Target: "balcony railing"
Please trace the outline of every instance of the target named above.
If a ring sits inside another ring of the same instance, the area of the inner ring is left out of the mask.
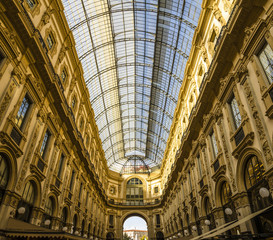
[[[243,128],[241,127],[237,133],[234,137],[236,145],[237,147],[239,145],[242,140],[243,140],[245,136]]]
[[[160,204],[161,200],[158,199],[154,200],[148,200],[130,201],[132,200],[128,201],[124,200],[121,201],[117,200],[112,200],[112,199],[107,202],[112,205],[127,206],[141,206],[156,205]]]
[[[213,164],[214,172],[216,172],[219,168],[220,166],[218,158]]]

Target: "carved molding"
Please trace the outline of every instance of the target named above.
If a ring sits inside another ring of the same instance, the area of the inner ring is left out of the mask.
[[[255,102],[253,94],[247,79],[246,80],[243,85],[244,89],[253,117],[256,128],[258,132],[258,136],[262,145],[263,151],[262,151],[265,157],[266,162],[268,163],[272,163],[272,156],[268,141],[266,137],[266,135],[264,127],[257,108],[255,104]]]
[[[37,122],[31,142],[28,153],[25,156],[25,160],[24,158],[22,169],[17,182],[16,189],[18,191],[20,191],[22,187],[22,185],[24,181],[28,168],[32,159],[31,158],[32,154],[33,155],[35,144],[36,146],[39,130],[40,130],[40,126],[39,122]]]

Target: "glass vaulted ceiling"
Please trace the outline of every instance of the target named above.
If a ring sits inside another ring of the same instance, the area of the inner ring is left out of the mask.
[[[187,60],[189,56],[194,31],[197,25],[201,9],[201,0],[63,0],[64,10],[70,28],[75,38],[77,52],[83,68],[85,81],[90,93],[90,98],[106,158],[110,169],[122,173],[128,173],[132,167],[132,172],[149,172],[160,167],[170,130]]]

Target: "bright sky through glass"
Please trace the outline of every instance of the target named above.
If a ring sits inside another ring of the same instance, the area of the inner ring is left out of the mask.
[[[75,39],[77,53],[82,65],[85,81],[90,93],[90,100],[95,113],[95,117],[106,158],[110,169],[122,173],[125,164],[126,172],[131,171],[129,167],[136,162],[137,168],[132,166],[132,171],[152,171],[160,167],[163,157],[180,89],[184,75],[185,68],[190,52],[193,35],[199,19],[202,0],[80,0],[63,0],[64,10],[70,28]],[[143,168],[138,164],[143,163]]]
[[[140,217],[131,217],[129,218],[125,221],[123,226],[123,230],[129,230],[133,229],[142,230],[147,230],[147,225],[145,220]]]

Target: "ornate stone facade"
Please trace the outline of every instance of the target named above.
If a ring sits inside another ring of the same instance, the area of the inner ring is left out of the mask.
[[[91,105],[76,52],[74,40],[67,25],[60,0],[47,1],[35,0],[35,6],[29,5],[29,1],[3,0],[0,5],[0,162],[5,161],[8,179],[4,187],[0,186],[0,238],[6,239],[26,236],[16,233],[16,223],[25,221],[26,226],[36,226],[45,238],[49,228],[57,235],[73,239],[80,237],[92,239],[121,239],[123,222],[130,216],[140,216],[147,221],[149,239],[193,238],[198,235],[207,236],[213,228],[220,229],[226,222],[242,220],[242,224],[227,230],[231,233],[259,233],[258,225],[243,220],[258,211],[252,203],[253,197],[261,187],[267,188],[271,194],[264,201],[267,208],[272,205],[273,183],[272,161],[273,157],[273,83],[269,81],[258,56],[266,44],[273,49],[273,1],[204,0],[202,13],[194,37],[193,45],[186,69],[161,169],[148,174],[119,174],[108,169]],[[127,200],[127,183],[135,177],[142,182],[143,199],[133,204]],[[260,175],[255,186],[248,187],[246,170],[250,159],[258,159],[256,166],[260,168]],[[32,185],[35,197],[32,202],[25,198],[25,188]],[[268,231],[273,228],[272,222],[259,217],[262,227]],[[29,211],[27,218],[23,219],[22,208]],[[32,228],[25,231],[37,238]],[[232,112],[235,105],[238,123]],[[224,200],[223,185],[228,196]],[[225,213],[228,207],[232,214]]]

